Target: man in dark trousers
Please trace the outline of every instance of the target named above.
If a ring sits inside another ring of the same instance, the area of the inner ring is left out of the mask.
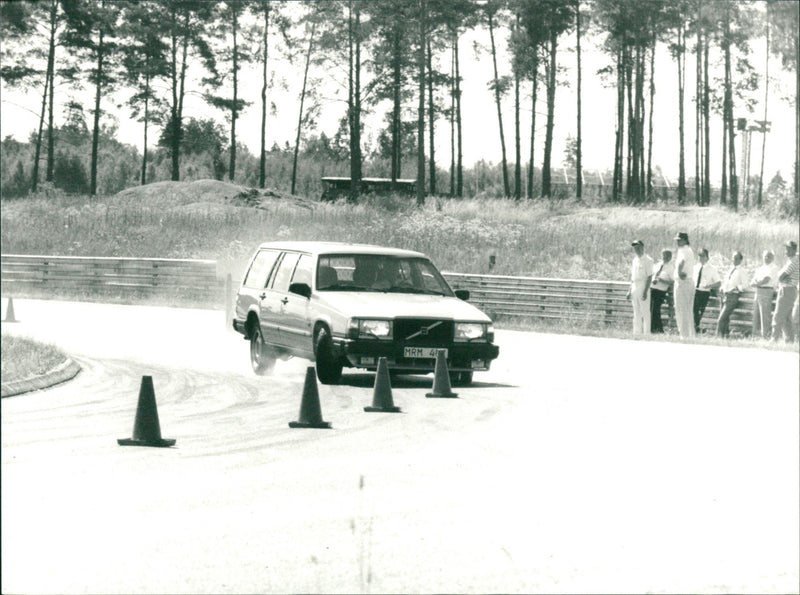
[[[721,279],[717,270],[713,265],[709,264],[709,253],[706,248],[702,248],[698,253],[700,263],[695,265],[694,270],[695,294],[693,307],[694,323],[696,333],[700,333],[700,323],[711,295],[712,291],[719,289],[721,285]]]
[[[673,285],[674,267],[672,260],[672,251],[668,249],[663,249],[661,261],[655,265],[653,278],[651,286],[651,333],[664,333],[661,312],[662,305],[666,299],[669,291]]]

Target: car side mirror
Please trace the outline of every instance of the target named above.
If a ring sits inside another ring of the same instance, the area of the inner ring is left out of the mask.
[[[311,295],[311,288],[308,284],[304,283],[292,283],[289,288],[289,292],[296,294],[309,299]]]
[[[464,301],[466,301],[469,299],[470,293],[468,290],[462,289],[456,289],[454,292],[456,297]]]

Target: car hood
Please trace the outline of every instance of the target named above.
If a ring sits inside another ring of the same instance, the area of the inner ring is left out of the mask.
[[[490,318],[474,306],[456,297],[416,294],[372,292],[321,292],[317,294],[321,302],[347,317],[374,318],[417,317],[491,322]]]

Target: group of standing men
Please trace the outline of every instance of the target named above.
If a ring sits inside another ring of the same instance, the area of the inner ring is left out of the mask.
[[[699,330],[701,321],[712,292],[719,291],[722,295],[722,302],[716,330],[718,336],[727,337],[730,332],[730,319],[748,285],[742,268],[743,256],[739,251],[733,252],[732,267],[723,278],[709,260],[708,250],[704,248],[697,253],[697,263],[686,232],[680,232],[674,237],[677,247],[674,262],[672,250],[662,250],[662,259],[656,264],[644,251],[644,243],[640,240],[632,241],[635,256],[631,268],[631,284],[627,295],[633,302],[633,334],[663,333],[661,310],[671,287],[673,291],[675,319],[680,337],[693,337]],[[772,251],[764,251],[763,263],[756,271],[750,284],[756,291],[753,314],[753,334],[778,340],[783,336],[787,342],[792,342],[798,332],[800,270],[797,253],[798,244],[791,239],[784,244],[786,260],[782,267],[778,268]],[[772,313],[772,301],[776,291],[775,310]]]

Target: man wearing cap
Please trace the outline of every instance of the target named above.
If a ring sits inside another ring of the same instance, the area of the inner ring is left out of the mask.
[[[690,248],[688,233],[680,232],[674,237],[678,246],[675,265],[674,290],[675,314],[677,327],[682,338],[691,337],[695,335],[693,320],[693,306],[695,285],[693,278],[693,272],[695,261],[694,251]]]
[[[694,266],[693,273],[693,277],[695,288],[695,292],[693,304],[693,316],[695,333],[700,333],[700,322],[707,306],[712,291],[721,287],[721,279],[717,270],[713,265],[709,264],[709,251],[705,248],[701,248],[698,253],[699,263]]]
[[[800,284],[800,270],[798,266],[797,249],[797,243],[792,240],[784,244],[787,260],[778,273],[778,290],[775,309],[772,322],[772,340],[777,341],[783,334],[786,341],[790,343],[794,340],[795,329],[792,320],[792,309],[798,293],[798,284]]]
[[[727,337],[730,332],[730,317],[737,306],[741,295],[744,292],[746,285],[745,277],[740,266],[743,260],[743,255],[737,251],[732,256],[733,264],[731,269],[728,273],[722,286],[722,291],[724,295],[723,302],[717,324],[717,335],[721,337]]]
[[[663,333],[663,324],[661,316],[661,308],[673,284],[674,270],[674,264],[672,261],[672,251],[665,248],[662,252],[662,259],[655,267],[655,271],[652,281],[650,291],[651,315],[651,333]]]
[[[644,253],[644,243],[640,240],[634,240],[631,244],[635,254],[631,270],[631,285],[625,297],[631,299],[633,307],[633,334],[650,334],[650,286],[653,273],[653,259]]]
[[[771,330],[772,310],[772,305],[778,282],[778,268],[774,260],[774,253],[770,250],[763,251],[762,260],[763,264],[757,268],[751,281],[751,286],[755,287],[756,295],[753,303],[752,336],[768,338]]]

